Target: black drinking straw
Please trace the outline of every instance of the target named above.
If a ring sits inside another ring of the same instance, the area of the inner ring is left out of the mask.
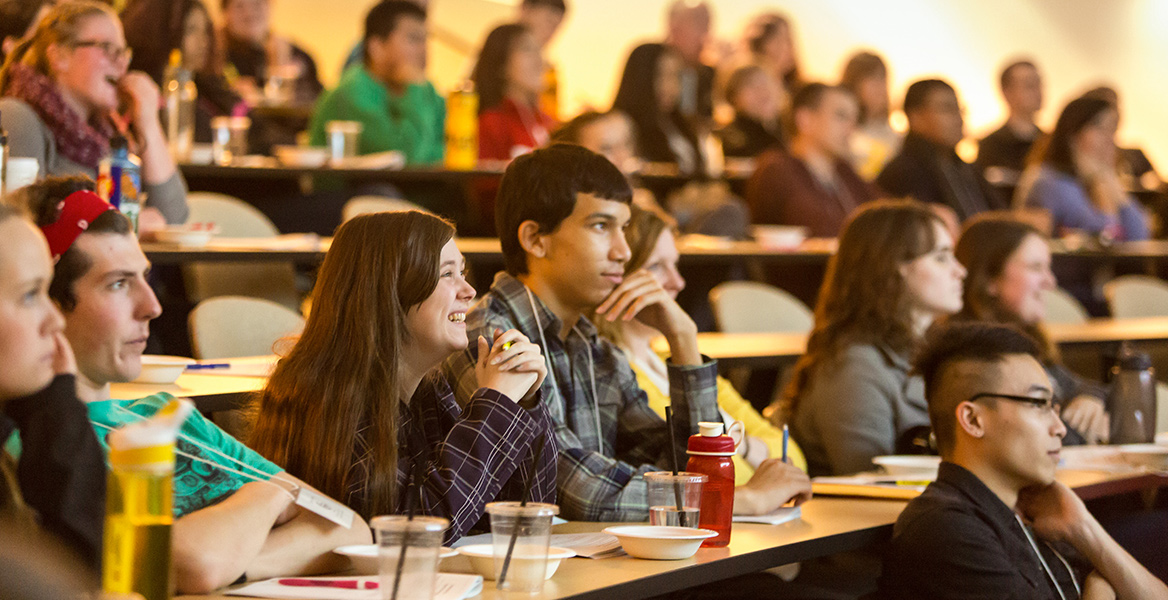
[[[415,498],[420,495],[420,488],[415,495],[415,484],[420,482],[424,476],[425,461],[423,456],[416,459],[414,467],[409,474],[407,482],[406,506],[407,518],[407,524],[403,532],[399,557],[396,565],[394,582],[391,596],[391,600],[397,600],[397,597],[403,571],[405,555],[407,551],[411,529],[410,524],[414,518],[416,511],[416,503]]]
[[[532,463],[532,468],[525,481],[520,503],[520,508],[525,507],[529,499],[535,473],[538,468],[545,441],[542,433],[536,440]],[[520,519],[517,515],[502,566],[497,582],[497,588],[501,588],[504,584],[520,528],[519,523]]]
[[[670,438],[670,450],[669,452],[674,480],[673,484],[679,525],[683,527],[688,527],[688,521],[687,516],[683,509],[683,505],[681,483],[677,478],[679,473],[678,467],[676,449],[676,436],[673,424],[672,410],[670,406],[666,406],[666,420]]]

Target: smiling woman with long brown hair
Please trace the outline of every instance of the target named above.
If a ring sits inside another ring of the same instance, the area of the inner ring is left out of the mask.
[[[815,312],[815,323],[805,356],[800,359],[784,398],[791,431],[804,451],[811,476],[857,472],[871,468],[871,458],[895,452],[901,438],[912,429],[929,424],[922,381],[909,373],[911,356],[933,320],[961,310],[964,269],[953,256],[953,240],[936,212],[921,204],[907,201],[877,201],[861,207],[844,227],[837,254],[830,260]]]
[[[410,472],[422,465],[425,474],[419,483],[422,513],[451,519],[446,541],[457,539],[481,518],[486,502],[498,497],[518,499],[522,481],[533,476],[532,499],[553,500],[555,492],[555,448],[549,416],[537,391],[547,371],[540,349],[517,331],[497,332],[491,345],[479,338],[477,370],[482,384],[467,406],[459,408],[449,383],[434,368],[449,355],[468,347],[464,318],[475,293],[464,277],[465,262],[454,241],[454,225],[433,215],[412,211],[362,215],[341,226],[322,265],[314,292],[312,312],[296,345],[278,365],[256,403],[249,445],[329,496],[341,499],[364,517],[403,511]],[[533,473],[530,457],[541,437],[547,445]]]

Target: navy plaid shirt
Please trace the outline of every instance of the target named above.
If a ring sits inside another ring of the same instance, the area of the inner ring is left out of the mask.
[[[670,468],[670,451],[675,452],[680,465],[684,466],[687,436],[697,432],[698,421],[720,421],[716,401],[717,362],[708,360],[700,366],[667,366],[678,446],[671,449],[666,423],[650,408],[623,353],[609,341],[600,337],[589,319],[580,319],[565,340],[560,338],[561,321],[532,293],[546,347],[542,349],[551,370],[541,388],[545,404],[554,422],[559,451],[557,488],[562,517],[572,520],[613,521],[642,521],[648,519],[647,490],[642,474]],[[466,317],[470,343],[466,352],[455,353],[442,365],[448,379],[456,381],[459,403],[469,402],[478,387],[474,368],[479,334],[493,340],[494,329],[517,329],[538,345],[542,341],[526,286],[512,276],[500,272],[489,291]],[[599,407],[599,429],[595,410]]]
[[[530,501],[555,503],[556,445],[548,412],[537,396],[530,408],[525,408],[495,390],[484,388],[476,390],[465,408],[460,407],[448,382],[436,371],[425,376],[408,404],[404,406],[398,435],[399,453],[397,468],[398,514],[406,511],[406,490],[410,471],[419,460],[426,462],[418,512],[422,514],[449,518],[450,525],[445,534],[445,544],[461,538],[483,518],[486,503],[498,500],[521,500],[523,483],[529,475],[535,441],[542,435],[546,444],[534,473]],[[359,431],[355,451],[358,460],[353,465],[352,487],[345,502],[369,519],[366,501],[370,451]]]

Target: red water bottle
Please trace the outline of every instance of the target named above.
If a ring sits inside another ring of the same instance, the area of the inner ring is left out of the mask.
[[[690,457],[685,471],[708,475],[708,479],[703,488],[700,507],[700,527],[714,531],[719,534],[702,542],[702,547],[723,547],[728,545],[731,534],[735,481],[733,458],[735,454],[735,442],[729,435],[723,435],[723,423],[701,422],[699,426],[700,434],[689,437],[687,453]]]

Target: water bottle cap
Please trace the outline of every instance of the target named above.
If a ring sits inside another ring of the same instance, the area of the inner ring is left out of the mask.
[[[722,434],[723,423],[703,422],[699,424],[699,434],[691,436],[688,441],[687,454],[699,456],[733,456],[735,452],[735,444],[733,439],[729,436]]]

